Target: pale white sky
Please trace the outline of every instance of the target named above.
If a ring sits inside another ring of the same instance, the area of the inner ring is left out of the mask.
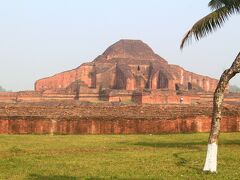
[[[105,50],[109,46],[120,39],[140,39],[147,43],[158,54],[163,57],[171,64],[178,64],[186,69],[203,75],[207,75],[215,78],[219,78],[223,70],[229,67],[240,49],[240,33],[238,32],[240,28],[240,16],[234,16],[225,24],[224,28],[220,30],[208,37],[186,48],[181,52],[179,48],[180,41],[184,34],[193,23],[209,12],[207,5],[209,0],[200,0],[196,1],[188,0],[183,1],[139,0],[100,0],[102,1],[92,0],[83,1],[75,0],[43,0],[39,1],[25,0],[0,0],[0,85],[7,89],[16,91],[23,90],[30,90],[34,88],[34,82],[38,79],[55,74],[59,72],[74,68],[85,62],[91,61]],[[240,85],[240,75],[230,82],[233,84]]]

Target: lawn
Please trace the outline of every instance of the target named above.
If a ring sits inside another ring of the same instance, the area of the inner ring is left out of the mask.
[[[53,136],[47,135],[0,135],[0,179],[60,179],[143,179],[239,179],[240,175],[240,133],[231,133],[221,134],[219,150],[219,165],[217,174],[203,173],[202,170],[204,162],[206,150],[206,146],[208,134],[204,133],[199,133],[195,134],[145,135],[85,135],[81,136],[73,135],[60,136],[60,135]]]

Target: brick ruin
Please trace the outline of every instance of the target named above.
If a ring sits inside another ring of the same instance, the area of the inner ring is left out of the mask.
[[[35,82],[35,92],[50,96],[52,94],[65,96],[70,95],[74,96],[73,98],[78,99],[81,101],[96,101],[103,100],[112,102],[113,101],[131,101],[139,103],[165,103],[163,104],[179,103],[180,96],[185,98],[184,103],[190,103],[194,100],[199,97],[199,94],[212,94],[214,91],[218,81],[212,78],[187,71],[180,66],[168,64],[166,60],[154,53],[152,49],[146,44],[139,40],[120,40],[108,48],[106,50],[103,54],[99,56],[91,62],[83,64],[75,69],[57,74],[51,77],[44,78]]]
[[[209,103],[205,104],[188,105],[184,104],[174,105],[138,105],[134,104],[130,105],[112,105],[108,103],[97,104],[83,103],[72,100],[73,101],[61,102],[44,102],[26,103],[26,102],[10,104],[11,103],[0,103],[0,134],[148,134],[170,133],[191,132],[208,132],[210,129],[212,108]],[[223,117],[221,123],[221,132],[227,132],[240,131],[240,105],[235,105],[225,104],[223,110]]]
[[[150,47],[141,41],[135,40],[121,40],[111,46],[101,55],[91,62],[85,63],[73,70],[67,71],[36,81],[34,91],[6,92],[0,92],[0,134],[143,134],[148,133],[152,134],[165,133],[194,132],[208,132],[210,129],[212,110],[212,103],[213,93],[218,81],[212,78],[196,74],[185,70],[179,66],[170,64],[160,56],[154,53]],[[240,131],[240,98],[239,94],[226,94],[223,112],[223,118],[221,122],[221,131],[227,132]],[[180,102],[181,97],[184,101]]]

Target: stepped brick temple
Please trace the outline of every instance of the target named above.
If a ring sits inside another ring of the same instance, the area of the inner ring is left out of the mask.
[[[213,92],[217,84],[217,80],[209,77],[196,74],[185,70],[180,66],[168,64],[168,62],[158,55],[154,53],[150,47],[141,41],[137,40],[121,40],[108,48],[103,54],[99,56],[91,62],[85,63],[73,70],[67,71],[36,81],[34,91],[8,92],[0,93],[0,134],[110,134],[140,134],[149,133],[153,134],[164,133],[193,132],[206,132],[210,130],[212,110],[212,102]],[[240,98],[239,94],[228,93],[225,97],[225,102],[223,108],[223,118],[221,122],[221,131],[227,132],[240,131]]]
[[[133,101],[139,103],[179,103],[179,98],[184,97],[184,102],[189,103],[193,100],[199,98],[199,94],[204,93],[211,93],[214,91],[218,81],[212,78],[187,71],[180,66],[168,64],[166,60],[154,53],[152,49],[146,44],[139,40],[120,40],[106,49],[106,51],[91,62],[83,64],[75,69],[57,74],[53,76],[38,80],[35,84],[35,91],[44,94],[59,94],[72,95],[76,99],[84,101],[95,101],[99,100],[112,101]],[[182,94],[178,95],[180,91]]]

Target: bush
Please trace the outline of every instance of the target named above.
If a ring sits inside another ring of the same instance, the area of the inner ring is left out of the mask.
[[[0,85],[0,92],[6,92],[6,90],[2,87]]]

